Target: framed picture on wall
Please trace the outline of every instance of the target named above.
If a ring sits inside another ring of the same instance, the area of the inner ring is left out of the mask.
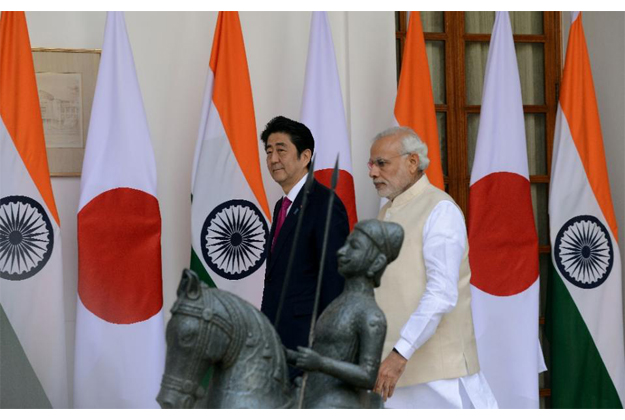
[[[101,50],[42,48],[32,48],[33,58],[43,123],[48,161],[51,176],[80,176],[99,65]]]

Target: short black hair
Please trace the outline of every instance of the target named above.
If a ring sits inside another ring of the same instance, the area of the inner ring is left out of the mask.
[[[296,147],[298,154],[298,159],[306,149],[311,149],[311,158],[314,153],[314,139],[310,130],[307,126],[302,123],[292,120],[283,116],[277,116],[268,122],[264,130],[261,135],[261,139],[266,149],[269,136],[274,133],[283,133],[288,135],[291,141]]]

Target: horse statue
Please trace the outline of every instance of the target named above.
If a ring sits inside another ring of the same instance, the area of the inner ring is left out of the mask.
[[[157,400],[162,408],[289,408],[294,405],[295,392],[289,380],[285,354],[280,339],[268,319],[248,302],[228,292],[209,287],[199,279],[193,271],[184,270],[166,332],[167,350],[165,370]],[[211,366],[214,370],[205,395],[200,384]]]

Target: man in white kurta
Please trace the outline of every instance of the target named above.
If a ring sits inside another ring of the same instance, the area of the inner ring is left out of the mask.
[[[497,404],[485,378],[479,368],[471,311],[470,274],[466,228],[462,212],[450,196],[430,184],[423,171],[428,167],[427,147],[410,128],[396,127],[379,134],[372,145],[369,164],[369,173],[380,196],[388,198],[389,202],[380,210],[379,219],[399,223],[405,229],[405,240],[398,259],[388,266],[383,276],[380,288],[376,290],[376,299],[386,316],[388,325],[382,363],[374,390],[383,396],[387,408],[496,408]]]

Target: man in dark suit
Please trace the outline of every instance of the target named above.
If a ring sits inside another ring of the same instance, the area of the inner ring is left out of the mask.
[[[294,241],[295,229],[302,205],[306,177],[314,150],[314,140],[310,131],[305,125],[281,116],[270,120],[261,136],[265,148],[268,168],[273,179],[283,188],[284,196],[275,204],[272,227],[267,245],[269,249],[266,267],[265,281],[261,311],[275,324],[276,315],[285,281],[287,267]],[[285,347],[296,350],[297,346],[307,347],[321,257],[327,211],[331,190],[314,180],[310,190],[295,254],[291,276],[285,296],[277,331]],[[344,206],[338,196],[334,199],[325,261],[318,316],[322,313],[326,306],[343,291],[344,280],[338,272],[337,261],[337,251],[344,244],[349,232],[348,217]],[[300,372],[291,368],[291,378]]]

